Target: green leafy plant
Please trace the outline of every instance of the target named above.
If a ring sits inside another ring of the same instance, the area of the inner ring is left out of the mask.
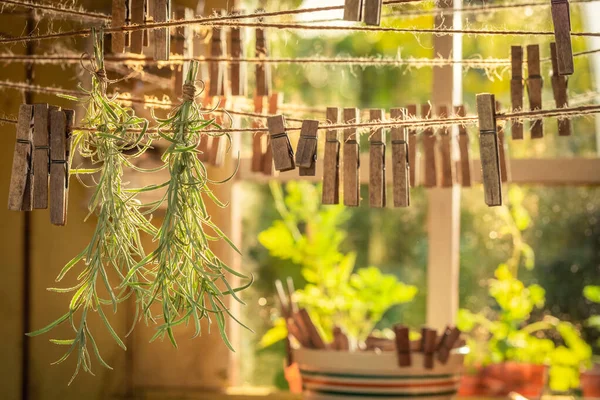
[[[594,286],[590,285],[585,287],[583,293],[585,298],[592,302],[600,304],[600,286]],[[600,331],[600,315],[591,315],[586,322],[587,326],[592,327]],[[600,339],[597,345],[600,346]]]
[[[71,339],[51,339],[52,343],[68,347],[67,351],[55,364],[63,362],[74,352],[78,358],[72,381],[81,369],[92,374],[90,350],[104,367],[111,368],[102,358],[87,321],[91,313],[97,313],[118,345],[125,350],[125,344],[111,326],[103,308],[110,305],[115,313],[118,304],[134,293],[138,301],[144,297],[139,288],[114,290],[117,286],[109,281],[109,274],[114,271],[121,280],[127,275],[135,272],[135,266],[144,253],[140,239],[140,232],[153,234],[157,231],[143,214],[141,203],[135,200],[136,190],[125,188],[122,179],[124,167],[134,168],[131,160],[143,154],[150,147],[151,139],[146,133],[148,122],[135,116],[132,109],[124,107],[114,99],[107,97],[103,58],[103,32],[93,35],[95,40],[92,85],[90,90],[81,89],[85,95],[82,99],[68,97],[84,106],[87,111],[81,125],[88,129],[74,132],[70,163],[75,152],[91,162],[93,169],[71,169],[70,174],[78,176],[89,174],[95,177],[95,187],[88,206],[90,216],[95,215],[97,219],[95,231],[87,247],[65,265],[56,280],[60,282],[65,276],[79,268],[76,285],[68,288],[52,288],[48,290],[60,293],[73,293],[68,312],[44,328],[28,334],[34,336],[46,333],[62,323],[68,322],[76,335]],[[99,289],[105,290],[109,298],[102,298]]]
[[[292,182],[286,185],[287,193],[284,197],[282,187],[275,183],[271,183],[271,190],[281,219],[276,221],[266,230],[260,233],[259,241],[275,257],[292,262],[300,266],[302,275],[306,282],[305,287],[293,293],[300,306],[306,308],[326,339],[331,341],[331,333],[334,326],[340,326],[355,343],[362,341],[372,332],[387,310],[394,306],[411,302],[417,293],[417,288],[400,282],[392,275],[385,275],[376,267],[361,268],[355,271],[356,253],[343,254],[339,248],[346,237],[340,226],[347,218],[347,212],[343,206],[320,206],[319,192],[315,186],[306,183]],[[261,339],[261,347],[267,347],[285,338],[287,333],[283,319],[278,319],[273,326]]]
[[[205,114],[195,102],[195,82],[198,71],[198,62],[191,62],[184,86],[184,102],[165,119],[158,119],[158,134],[171,144],[164,154],[163,159],[170,171],[170,180],[162,186],[167,186],[165,198],[167,206],[162,225],[156,234],[157,248],[141,260],[129,273],[126,278],[128,287],[144,289],[143,305],[145,318],[154,322],[163,319],[151,341],[167,335],[174,346],[177,346],[172,327],[192,321],[195,327],[195,336],[201,335],[201,320],[216,321],[220,334],[229,348],[233,350],[226,334],[225,323],[227,315],[239,322],[230,311],[225,298],[229,296],[242,303],[236,293],[248,287],[252,283],[250,279],[227,266],[209,247],[210,241],[225,240],[234,251],[239,252],[235,246],[211,219],[206,206],[205,198],[222,207],[227,206],[217,199],[208,185],[226,182],[214,182],[209,179],[206,168],[199,158],[197,149],[202,135],[206,135],[205,130],[212,128],[221,129],[213,120],[204,118]],[[243,286],[235,288],[230,285],[227,274],[250,281]],[[155,303],[160,303],[162,313],[158,318],[153,314],[152,307]]]

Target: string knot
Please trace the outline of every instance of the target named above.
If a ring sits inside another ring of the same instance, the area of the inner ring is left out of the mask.
[[[196,96],[196,90],[197,90],[194,84],[191,84],[187,83],[183,85],[183,99],[186,101],[194,101],[194,100]]]
[[[99,81],[101,82],[105,82],[107,79],[107,74],[105,69],[104,68],[100,68],[95,71],[95,74]]]

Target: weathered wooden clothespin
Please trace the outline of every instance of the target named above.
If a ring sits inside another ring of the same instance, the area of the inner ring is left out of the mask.
[[[536,44],[527,46],[528,77],[527,82],[530,110],[542,110],[542,97],[543,79],[541,75],[540,55],[539,50],[539,45]],[[533,139],[543,138],[543,121],[541,118],[530,121],[531,137]]]
[[[253,136],[252,146],[252,150],[251,167],[252,172],[263,172],[263,162],[264,155],[262,142],[263,136],[264,136],[262,132],[255,132]],[[254,112],[258,114],[262,114],[263,110],[263,102],[264,98],[260,96],[254,96]],[[263,126],[256,118],[253,122],[253,127],[259,129]]]
[[[409,153],[408,157],[410,166],[410,186],[414,188],[419,184],[420,176],[420,160],[421,162],[420,155],[417,150],[418,146],[417,145],[418,141],[417,130],[409,126],[408,130],[409,140],[408,138]],[[417,105],[407,105],[407,114],[408,118],[413,118],[417,116]]]
[[[434,365],[434,354],[436,349],[437,343],[437,333],[435,329],[427,329],[424,336],[423,341],[424,365],[425,369],[433,369]]]
[[[270,138],[270,143],[272,151],[272,157],[274,164],[276,170],[282,172],[295,169],[294,154],[285,126],[285,118],[281,115],[270,117],[268,117],[267,122]]]
[[[436,150],[436,142],[437,140],[433,128],[429,127],[424,129],[423,140],[425,164],[425,169],[424,186],[427,188],[437,187],[437,173]],[[421,107],[421,115],[423,119],[430,118],[432,115],[431,104],[423,104]]]
[[[461,333],[459,329],[455,327],[447,327],[439,342],[437,349],[438,353],[438,360],[443,364],[447,363],[451,352],[460,337]]]
[[[369,139],[370,146],[369,153],[370,157],[369,172],[369,203],[371,207],[376,207],[380,208],[386,206],[386,175],[385,171],[386,135],[383,128],[375,128],[372,132]],[[377,121],[382,122],[384,119],[384,110],[380,109],[371,109],[369,112],[371,121]]]
[[[209,96],[221,96],[225,95],[226,67],[223,62],[217,61],[211,61],[209,69],[210,82],[209,91]],[[212,28],[211,49],[211,58],[220,58],[225,54],[226,40],[225,30],[218,26]],[[222,10],[216,10],[215,15],[222,15]]]
[[[347,21],[362,21],[363,15],[363,0],[345,0],[344,11],[343,19]]]
[[[244,34],[244,30],[238,27],[231,27],[231,42],[230,57],[234,60],[231,64],[230,71],[231,86],[232,96],[247,96],[247,64],[237,61],[243,56]],[[233,13],[236,14],[242,14],[241,10]]]
[[[50,115],[51,122],[50,151],[51,162],[50,169],[50,215],[51,223],[55,225],[65,225],[66,221],[66,217],[68,173],[66,148],[67,144],[67,117],[64,111],[58,110],[51,110]]]
[[[553,71],[551,80],[555,102],[557,108],[563,108],[568,106],[568,96],[567,91],[568,81],[568,77],[566,76],[559,75],[558,68],[557,48],[555,43],[551,43],[550,46],[551,50],[552,70]],[[571,136],[571,123],[569,119],[557,118],[558,128],[558,132],[559,136]]]
[[[38,209],[44,209],[48,208],[48,186],[50,158],[49,151],[49,133],[50,127],[49,108],[48,104],[34,104],[33,155],[33,174],[34,172],[33,208]]]
[[[345,128],[343,138],[343,183],[344,205],[352,207],[359,207],[360,199],[360,147],[356,128]],[[344,124],[356,124],[360,123],[360,116],[358,108],[346,108],[343,110]]]
[[[266,175],[271,176],[274,174],[273,161],[273,156],[271,142],[271,136],[266,134],[266,148],[263,159],[263,173]],[[282,94],[276,92],[271,94],[268,98],[268,113],[272,116],[278,114],[279,110],[279,106],[283,99]]]
[[[173,54],[185,58],[192,56],[193,52],[193,34],[192,29],[188,26],[178,26],[173,29],[172,42],[171,46]],[[184,72],[183,64],[174,66],[173,75],[173,81],[175,93],[179,99],[183,94]],[[177,20],[191,19],[194,15],[193,9],[179,5],[176,5],[174,12],[174,18]]]
[[[256,64],[255,76],[256,80],[256,96],[269,96],[271,91],[271,76],[270,65],[264,62],[260,62]],[[255,31],[256,33],[256,41],[255,45],[256,51],[256,58],[263,59],[267,58],[269,53],[265,30],[257,28]],[[265,10],[260,9],[256,13],[263,12]],[[262,22],[262,18],[258,18],[259,22]]]
[[[497,133],[498,137],[499,157],[501,180],[504,184],[505,183],[509,182],[511,178],[511,174],[510,159],[508,153],[508,148],[505,137],[504,127],[501,123],[497,121]],[[496,112],[501,112],[501,105],[499,101],[496,101]]]
[[[572,75],[574,72],[574,66],[571,39],[570,5],[568,0],[551,0],[551,10],[554,27],[557,56],[558,67],[557,69],[558,75]]]
[[[471,165],[469,152],[470,150],[470,142],[467,130],[465,126],[460,123],[458,127],[459,132],[460,170],[460,182],[461,186],[466,187],[471,187]],[[458,116],[462,117],[466,117],[465,107],[462,105],[458,106],[455,106],[455,112]]]
[[[495,108],[495,96],[492,94],[477,94],[477,109],[479,122],[480,140],[480,156],[481,162],[485,201],[488,206],[498,206],[502,205],[502,185],[500,171],[499,152]]]
[[[154,21],[153,16],[150,15],[151,10],[150,9],[152,0],[145,0],[144,22],[144,24],[153,23]],[[150,41],[150,31],[148,30],[143,30],[143,47],[149,47]]]
[[[126,25],[128,2],[130,0],[112,0],[112,12],[111,27],[118,28],[122,27]],[[115,32],[111,34],[111,48],[113,53],[123,53],[125,48],[125,36],[126,36],[124,32]]]
[[[381,21],[381,13],[383,4],[383,0],[364,0],[365,5],[364,6],[364,22],[368,25],[372,25],[379,26]]]
[[[408,207],[410,204],[410,181],[409,150],[409,141],[406,127],[402,126],[393,126],[391,130],[392,162],[393,188],[394,207]],[[390,110],[390,115],[393,120],[404,120],[406,116],[406,109],[402,108],[394,108]]]
[[[316,172],[317,149],[318,141],[318,133],[319,121],[313,120],[304,120],[302,124],[300,135],[296,151],[296,164],[299,168],[299,176],[315,176]]]
[[[340,177],[339,173],[340,151],[340,143],[337,129],[328,129],[326,133],[326,137],[324,153],[322,199],[322,204],[339,204],[339,183]],[[340,117],[340,109],[336,107],[328,107],[326,111],[326,119],[328,124],[335,124],[339,123]]]
[[[16,139],[9,190],[8,209],[14,211],[31,211],[33,205],[32,172],[32,156],[34,117],[34,105],[24,104],[20,106],[16,132]]]
[[[169,59],[170,49],[170,38],[169,27],[164,28],[158,28],[153,30],[154,34],[154,58],[157,60],[165,61]],[[171,13],[171,0],[153,0],[153,5],[152,9],[154,22],[158,23],[162,22],[166,22],[169,20]]]
[[[221,136],[216,135],[212,137],[211,146],[209,152],[209,157],[208,162],[212,165],[218,167],[223,165],[225,161],[226,150],[226,146],[225,139]],[[224,122],[224,116],[225,114],[221,112],[216,115],[215,121],[218,125],[222,126]],[[220,100],[219,107],[223,109],[227,109],[227,98],[221,98]]]
[[[523,46],[511,46],[511,69],[512,73],[511,86],[511,99],[513,111],[521,111],[523,108]],[[511,126],[511,133],[513,141],[523,139],[523,122],[518,120],[513,120]]]
[[[441,179],[440,186],[447,188],[453,186],[455,179],[454,162],[452,156],[452,141],[451,131],[448,126],[444,126],[439,130],[441,141],[440,148]],[[445,105],[438,108],[438,116],[441,118],[448,118],[448,109]]]
[[[141,25],[145,22],[146,0],[130,0],[130,6],[131,24],[136,25]],[[138,30],[130,32],[130,53],[141,54],[143,50],[143,44],[144,30]]]
[[[398,363],[400,367],[407,367],[412,365],[411,357],[411,348],[409,336],[409,328],[405,326],[401,325],[395,325],[393,328],[395,335],[396,350],[398,358]]]

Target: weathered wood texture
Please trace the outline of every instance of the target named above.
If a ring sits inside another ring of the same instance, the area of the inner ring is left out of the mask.
[[[521,111],[523,108],[523,46],[511,46],[511,69],[512,73],[511,86],[511,99],[513,111]],[[511,124],[511,133],[513,140],[523,139],[523,122],[518,120],[513,120]]]
[[[360,185],[359,181],[360,167],[360,150],[356,128],[344,128],[343,143],[343,183],[344,205],[351,207],[357,207],[360,202]],[[359,110],[355,108],[345,108],[343,112],[344,123],[360,123],[360,118]]]
[[[558,62],[558,72],[560,76],[571,75],[574,73],[573,50],[572,52],[571,35],[570,6],[568,0],[556,1],[558,0],[551,0],[551,10],[554,27]]]
[[[48,103],[34,104],[34,124],[33,139],[34,149],[33,158],[34,180],[33,208],[38,209],[44,209],[48,207],[48,189],[49,167],[49,128],[50,124]]]
[[[410,180],[410,186],[414,188],[414,187],[418,186],[420,179],[421,162],[420,155],[418,151],[418,138],[416,129],[409,128],[408,131],[409,138],[408,141],[409,148],[409,152]],[[407,112],[408,118],[416,118],[417,114],[417,105],[407,105]]]
[[[541,70],[539,45],[527,45],[528,80],[527,81],[530,109],[531,110],[538,110],[542,109],[542,97],[543,79],[541,75]],[[530,120],[531,139],[536,139],[543,138],[543,120],[541,119]]]
[[[470,142],[467,129],[464,125],[459,125],[458,128],[459,134],[458,138],[459,142],[459,148],[460,156],[459,169],[460,173],[457,174],[458,180],[462,187],[471,187],[471,171],[470,148]],[[464,106],[460,105],[455,107],[455,113],[459,116],[464,117],[466,114]]]
[[[361,21],[363,14],[363,0],[345,0],[344,11],[343,19],[349,21]]]
[[[131,0],[130,6],[131,22],[134,25],[140,25],[144,23],[145,15],[145,4],[146,0]],[[143,44],[144,30],[137,30],[130,32],[130,52],[137,54],[141,54],[143,50]]]
[[[247,83],[248,79],[247,74],[247,65],[243,62],[232,62],[230,68],[230,72],[231,92],[233,96],[247,96]],[[231,45],[230,50],[230,54],[233,59],[239,59],[243,57],[243,53],[245,38],[245,30],[243,29],[233,27],[231,28],[230,39]],[[235,14],[242,14],[239,11]]]
[[[551,52],[552,70],[553,71],[551,79],[554,98],[557,109],[558,108],[568,107],[568,96],[567,91],[568,81],[568,77],[560,75],[559,73],[557,49],[556,45],[553,41],[550,45]],[[557,118],[558,130],[559,136],[571,136],[571,123],[570,119],[561,118]]]
[[[364,0],[365,5],[364,6],[364,21],[366,25],[372,25],[379,26],[381,21],[382,0]]]
[[[285,128],[285,120],[283,116],[280,115],[267,118],[267,123],[269,131],[273,160],[274,165],[276,170],[283,172],[295,169],[294,152]]]
[[[316,170],[318,135],[319,120],[304,120],[302,124],[299,141],[298,142],[296,152],[296,165],[298,165],[300,170],[300,176],[315,176]]]
[[[126,0],[112,0],[112,14],[111,27],[121,27],[125,25],[126,15]],[[116,32],[111,34],[111,49],[113,53],[123,53],[125,48],[125,33]]]
[[[263,173],[268,176],[272,176],[275,172],[273,161],[273,150],[271,144],[271,135],[266,135],[266,148],[263,159]],[[279,110],[279,106],[283,100],[283,94],[275,92],[270,94],[268,98],[268,112],[270,115],[274,115],[278,114]]]
[[[371,134],[369,139],[370,145],[369,154],[370,152],[369,169],[370,178],[369,189],[369,203],[371,207],[377,207],[381,208],[386,206],[386,191],[385,168],[386,136],[385,132],[383,128],[376,128]],[[384,110],[380,109],[370,109],[370,121],[384,121]]]
[[[338,129],[328,129],[326,133],[325,150],[324,148],[322,199],[322,204],[339,204],[339,192],[340,174],[339,170],[340,154],[340,145]],[[326,111],[326,119],[328,124],[337,124],[340,120],[340,109],[336,107],[328,107]]]
[[[225,95],[224,87],[226,80],[226,67],[223,62],[211,61],[209,68],[209,96],[221,96]],[[220,27],[212,27],[211,50],[211,57],[216,58],[220,58],[225,54],[226,38],[226,33],[224,29]],[[215,15],[222,15],[222,10],[215,11]]]
[[[263,162],[264,154],[262,142],[264,136],[263,132],[257,132],[253,134],[252,143],[252,164],[251,168],[253,172],[263,172]],[[254,112],[259,114],[263,113],[263,103],[264,98],[260,96],[254,96]],[[254,128],[262,128],[263,126],[259,119],[255,119],[252,123]]]
[[[269,96],[271,91],[271,69],[269,64],[265,63],[257,63],[255,69],[256,95],[259,96]],[[256,29],[255,32],[256,37],[255,48],[255,54],[257,58],[267,58],[269,55],[268,44],[265,31],[264,29]],[[265,11],[260,9],[257,12]],[[261,17],[258,21],[262,21]]]
[[[52,224],[61,226],[66,224],[66,183],[67,179],[66,154],[66,135],[67,127],[66,116],[63,111],[54,110],[50,113],[51,119],[50,154],[51,159],[50,174],[50,219]]]
[[[452,187],[455,181],[455,177],[454,164],[452,156],[452,142],[451,127],[443,127],[439,129],[440,143],[439,149],[441,174],[440,185],[442,187]],[[441,118],[448,118],[448,110],[447,106],[440,106],[438,109],[438,116]]]
[[[393,199],[395,207],[408,207],[410,204],[410,173],[408,148],[409,150],[407,130],[406,127],[391,127],[391,134],[392,160],[393,190]],[[406,114],[406,110],[402,108],[394,108],[390,110],[390,115],[392,119],[405,119]]]
[[[170,35],[169,28],[159,28],[153,30],[154,34],[153,42],[154,50],[154,58],[157,60],[168,60],[170,52]],[[152,9],[154,22],[166,22],[170,19],[171,0],[153,0],[153,5]]]
[[[511,173],[510,159],[508,151],[508,144],[505,137],[505,132],[504,125],[497,120],[497,130],[498,140],[499,156],[500,170],[501,180],[504,184],[510,181]],[[496,112],[501,112],[501,103],[498,101],[496,101]]]
[[[495,99],[493,94],[477,94],[477,109],[479,121],[480,139],[480,154],[483,180],[485,201],[488,206],[498,206],[502,205],[502,186],[500,172],[499,152],[495,112]]]
[[[424,129],[423,136],[423,144],[425,164],[424,179],[424,186],[428,188],[437,187],[437,173],[436,150],[436,144],[437,140],[433,128],[428,127]],[[421,107],[421,114],[422,118],[431,118],[432,116],[431,104],[423,104]]]
[[[19,107],[19,112],[16,133],[16,141],[14,151],[8,200],[8,209],[14,211],[21,211],[28,207],[28,204],[32,204],[32,200],[24,198],[29,195],[26,189],[27,185],[31,183],[29,171],[31,163],[33,132],[33,106],[24,104]],[[33,190],[29,194],[33,195]]]

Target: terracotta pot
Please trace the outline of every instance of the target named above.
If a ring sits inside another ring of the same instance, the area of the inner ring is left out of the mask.
[[[507,362],[499,364],[495,364],[479,369],[476,374],[463,376],[459,393],[462,396],[505,396],[512,392],[517,392],[527,397],[540,397],[545,386],[546,380],[546,367],[542,365],[529,364],[512,362]]]
[[[580,378],[583,396],[587,398],[600,398],[600,365],[596,365],[594,369],[582,373]]]
[[[284,374],[289,386],[290,393],[298,394],[302,393],[302,380],[298,366],[298,364],[294,363],[293,364],[284,368]]]

